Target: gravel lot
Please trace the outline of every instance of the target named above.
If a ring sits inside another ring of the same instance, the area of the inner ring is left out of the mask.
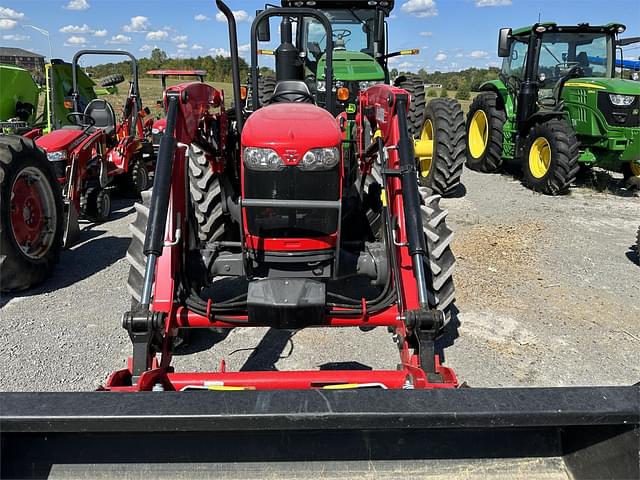
[[[460,197],[442,201],[449,210],[449,220],[456,233],[458,325],[452,325],[444,339],[446,364],[454,368],[460,379],[473,386],[628,384],[640,381],[640,270],[632,246],[640,220],[640,198],[614,186],[601,193],[603,175],[573,190],[570,196],[555,198],[534,194],[509,175],[482,175],[465,170]],[[0,354],[3,365],[0,381],[0,390],[90,390],[96,388],[112,370],[123,368],[130,353],[129,339],[120,325],[121,314],[130,304],[126,288],[128,265],[124,258],[129,240],[128,226],[135,212],[131,202],[118,200],[112,221],[99,225],[83,224],[82,243],[65,252],[53,278],[38,289],[2,297],[0,305]],[[224,357],[229,369],[291,369],[314,368],[334,362],[356,362],[376,368],[395,368],[398,353],[386,330],[380,328],[365,334],[356,329],[310,329],[293,334],[268,329],[236,329],[224,335],[206,331],[197,336],[189,347],[190,354],[176,357],[174,363],[178,370],[213,370]]]

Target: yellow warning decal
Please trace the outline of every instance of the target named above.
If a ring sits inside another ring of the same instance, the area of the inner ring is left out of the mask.
[[[577,83],[567,82],[564,87],[578,87],[589,88],[602,89],[606,89],[606,87],[594,84],[588,83]]]

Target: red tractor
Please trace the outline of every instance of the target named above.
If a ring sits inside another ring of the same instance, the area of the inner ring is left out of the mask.
[[[410,98],[405,90],[380,83],[362,92],[358,98],[357,141],[347,141],[345,113],[339,114],[334,93],[328,88],[326,107],[317,106],[306,84],[279,54],[291,55],[292,18],[311,18],[326,31],[327,46],[326,79],[333,79],[331,24],[321,12],[304,8],[270,8],[256,15],[251,34],[253,91],[257,91],[257,24],[281,16],[282,49],[276,50],[277,84],[269,103],[250,112],[243,110],[235,24],[229,8],[218,2],[230,25],[235,108],[226,112],[223,92],[198,82],[169,87],[164,91],[167,124],[161,140],[153,192],[145,192],[132,227],[133,237],[127,256],[131,263],[129,285],[135,307],[122,318],[134,346],[129,368],[112,374],[104,388],[111,390],[185,390],[218,387],[257,389],[284,389],[375,386],[382,388],[450,388],[458,386],[454,372],[441,364],[433,345],[450,316],[454,293],[452,277],[454,258],[450,249],[452,234],[445,224],[446,214],[439,206],[439,197],[418,190],[413,147],[407,121]],[[306,327],[388,327],[400,349],[400,367],[388,370],[330,370],[287,372],[230,372],[174,373],[171,361],[176,337],[182,329],[255,327],[294,329]],[[377,158],[382,162],[382,187],[365,189],[365,180]],[[237,284],[239,279],[246,282],[240,291],[225,296],[225,284]],[[375,132],[372,143],[365,144],[365,121]]]
[[[137,62],[133,55],[124,51],[84,50],[76,53],[72,62],[73,84],[71,94],[73,111],[67,117],[75,123],[37,138],[36,143],[45,152],[62,186],[66,209],[65,246],[72,244],[78,232],[77,219],[81,215],[94,221],[104,221],[109,217],[111,210],[111,191],[116,185],[127,195],[137,197],[150,186],[149,176],[155,165],[155,157],[150,139],[152,119],[145,120],[149,109],[143,109],[139,92]],[[128,92],[119,122],[112,106],[106,100],[97,98],[84,105],[78,87],[78,62],[81,56],[88,55],[125,55],[131,59],[132,75]]]
[[[167,78],[172,77],[196,77],[202,84],[207,74],[206,70],[187,70],[165,69],[160,69],[156,70],[150,70],[146,72],[146,75],[160,76],[163,93],[167,87]],[[162,110],[162,115],[154,121],[152,128],[152,134],[154,153],[157,155],[159,148],[160,139],[166,127],[166,121],[163,101],[159,99],[158,105]]]

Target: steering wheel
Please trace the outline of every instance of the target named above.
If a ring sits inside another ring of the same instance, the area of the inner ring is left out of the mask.
[[[339,38],[343,38],[351,36],[352,33],[351,30],[345,29],[335,29],[333,31],[332,30],[333,36],[337,36]]]
[[[86,130],[94,126],[96,122],[91,116],[81,112],[71,112],[67,114],[67,119],[71,122],[76,123],[74,119],[75,117],[79,117],[80,121],[80,126],[85,127]],[[89,120],[85,124],[84,120]]]

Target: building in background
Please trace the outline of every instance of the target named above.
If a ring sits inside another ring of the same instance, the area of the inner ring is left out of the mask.
[[[44,78],[44,63],[45,56],[19,48],[7,47],[0,47],[0,64],[15,65],[30,71],[35,78]]]

